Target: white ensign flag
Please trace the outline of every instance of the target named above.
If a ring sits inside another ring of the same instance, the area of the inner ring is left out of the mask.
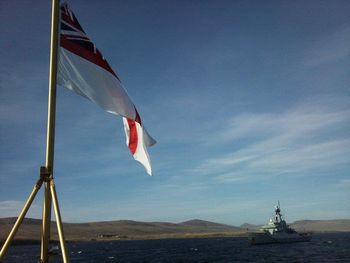
[[[122,116],[125,130],[127,144],[134,158],[144,166],[148,174],[152,175],[152,170],[149,156],[146,148],[155,144],[155,140],[148,134],[144,127],[139,114],[136,108],[123,87],[119,78],[99,51],[87,36],[76,18],[66,4],[61,6],[61,18],[60,41],[58,68],[58,74],[57,78],[58,84],[71,90],[95,103],[108,112],[113,114]]]

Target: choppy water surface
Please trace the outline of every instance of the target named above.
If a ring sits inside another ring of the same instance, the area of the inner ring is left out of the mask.
[[[254,246],[250,246],[246,238],[218,238],[196,239],[178,239],[135,241],[89,242],[78,242],[68,244],[68,248],[71,262],[83,262],[87,263],[108,262],[201,262],[296,262],[350,262],[350,233],[338,233],[336,234],[326,234],[314,235],[312,242],[283,244],[277,244]],[[26,245],[24,246],[13,246],[9,249],[5,262],[11,263],[18,262],[37,263],[39,251],[39,246]],[[49,261],[52,262],[62,262],[60,256],[56,256]]]

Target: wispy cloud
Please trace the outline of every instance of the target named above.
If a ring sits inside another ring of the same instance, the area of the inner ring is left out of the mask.
[[[261,113],[242,114],[229,119],[227,129],[216,136],[215,144],[231,144],[245,142],[239,148],[221,156],[205,160],[201,165],[197,166],[195,170],[202,173],[214,175],[218,182],[234,182],[258,176],[263,178],[283,174],[303,174],[309,171],[315,171],[321,168],[330,168],[334,166],[349,163],[350,159],[350,139],[348,135],[340,132],[345,128],[350,126],[350,112],[347,101],[341,99],[335,100],[316,99],[312,101],[306,101],[287,111],[273,114]]]
[[[239,139],[244,137],[257,138],[264,138],[279,136],[283,136],[283,140],[289,139],[302,138],[306,135],[316,131],[318,133],[325,128],[329,127],[333,124],[337,124],[349,121],[350,112],[349,103],[347,103],[345,99],[341,98],[325,99],[327,98],[315,98],[303,102],[291,109],[280,113],[245,113],[235,116],[227,121],[227,128],[215,137],[220,141],[227,141]]]
[[[305,56],[304,63],[310,66],[315,66],[321,64],[335,61],[350,56],[350,26],[348,26],[338,31],[319,40],[307,49]]]

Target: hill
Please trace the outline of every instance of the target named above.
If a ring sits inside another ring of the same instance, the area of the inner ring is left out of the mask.
[[[100,240],[123,239],[149,239],[206,237],[225,236],[246,236],[248,232],[259,228],[259,225],[244,224],[238,227],[195,219],[179,223],[155,222],[140,222],[128,220],[82,223],[64,223],[65,236],[67,240]],[[346,232],[350,232],[350,219],[342,220],[302,220],[289,224],[298,231],[327,232],[336,232],[341,231]],[[16,236],[16,240],[39,240],[41,225],[41,219],[25,219]],[[0,240],[5,239],[10,231],[16,219],[17,218],[2,218],[0,221]],[[51,237],[52,240],[58,240],[58,236],[55,222],[52,222]]]
[[[178,224],[183,226],[190,227],[203,228],[210,229],[215,230],[213,229],[220,230],[224,230],[222,231],[229,230],[240,230],[240,228],[234,226],[223,224],[207,221],[202,220],[198,219],[193,219],[195,220],[191,220],[180,223]]]
[[[67,240],[92,240],[121,239],[148,239],[171,238],[202,237],[225,236],[234,236],[245,234],[240,228],[201,220],[192,220],[177,224],[164,222],[140,222],[128,220],[119,220],[117,221],[98,222],[86,223],[64,223],[64,227],[65,235]],[[41,220],[37,219],[25,219],[15,239],[36,240],[40,238]],[[16,219],[14,218],[4,218],[0,220],[0,239],[3,240],[9,232]],[[51,236],[53,240],[57,240],[58,236],[55,222],[52,222]]]
[[[298,231],[305,231],[303,230],[314,232],[350,232],[350,220],[348,219],[342,219],[338,220],[304,220],[296,221],[290,225]]]

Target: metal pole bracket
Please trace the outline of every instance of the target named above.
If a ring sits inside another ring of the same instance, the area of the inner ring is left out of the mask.
[[[52,178],[52,175],[48,168],[44,166],[41,166],[40,169],[40,177],[42,181],[46,182],[50,182]]]

